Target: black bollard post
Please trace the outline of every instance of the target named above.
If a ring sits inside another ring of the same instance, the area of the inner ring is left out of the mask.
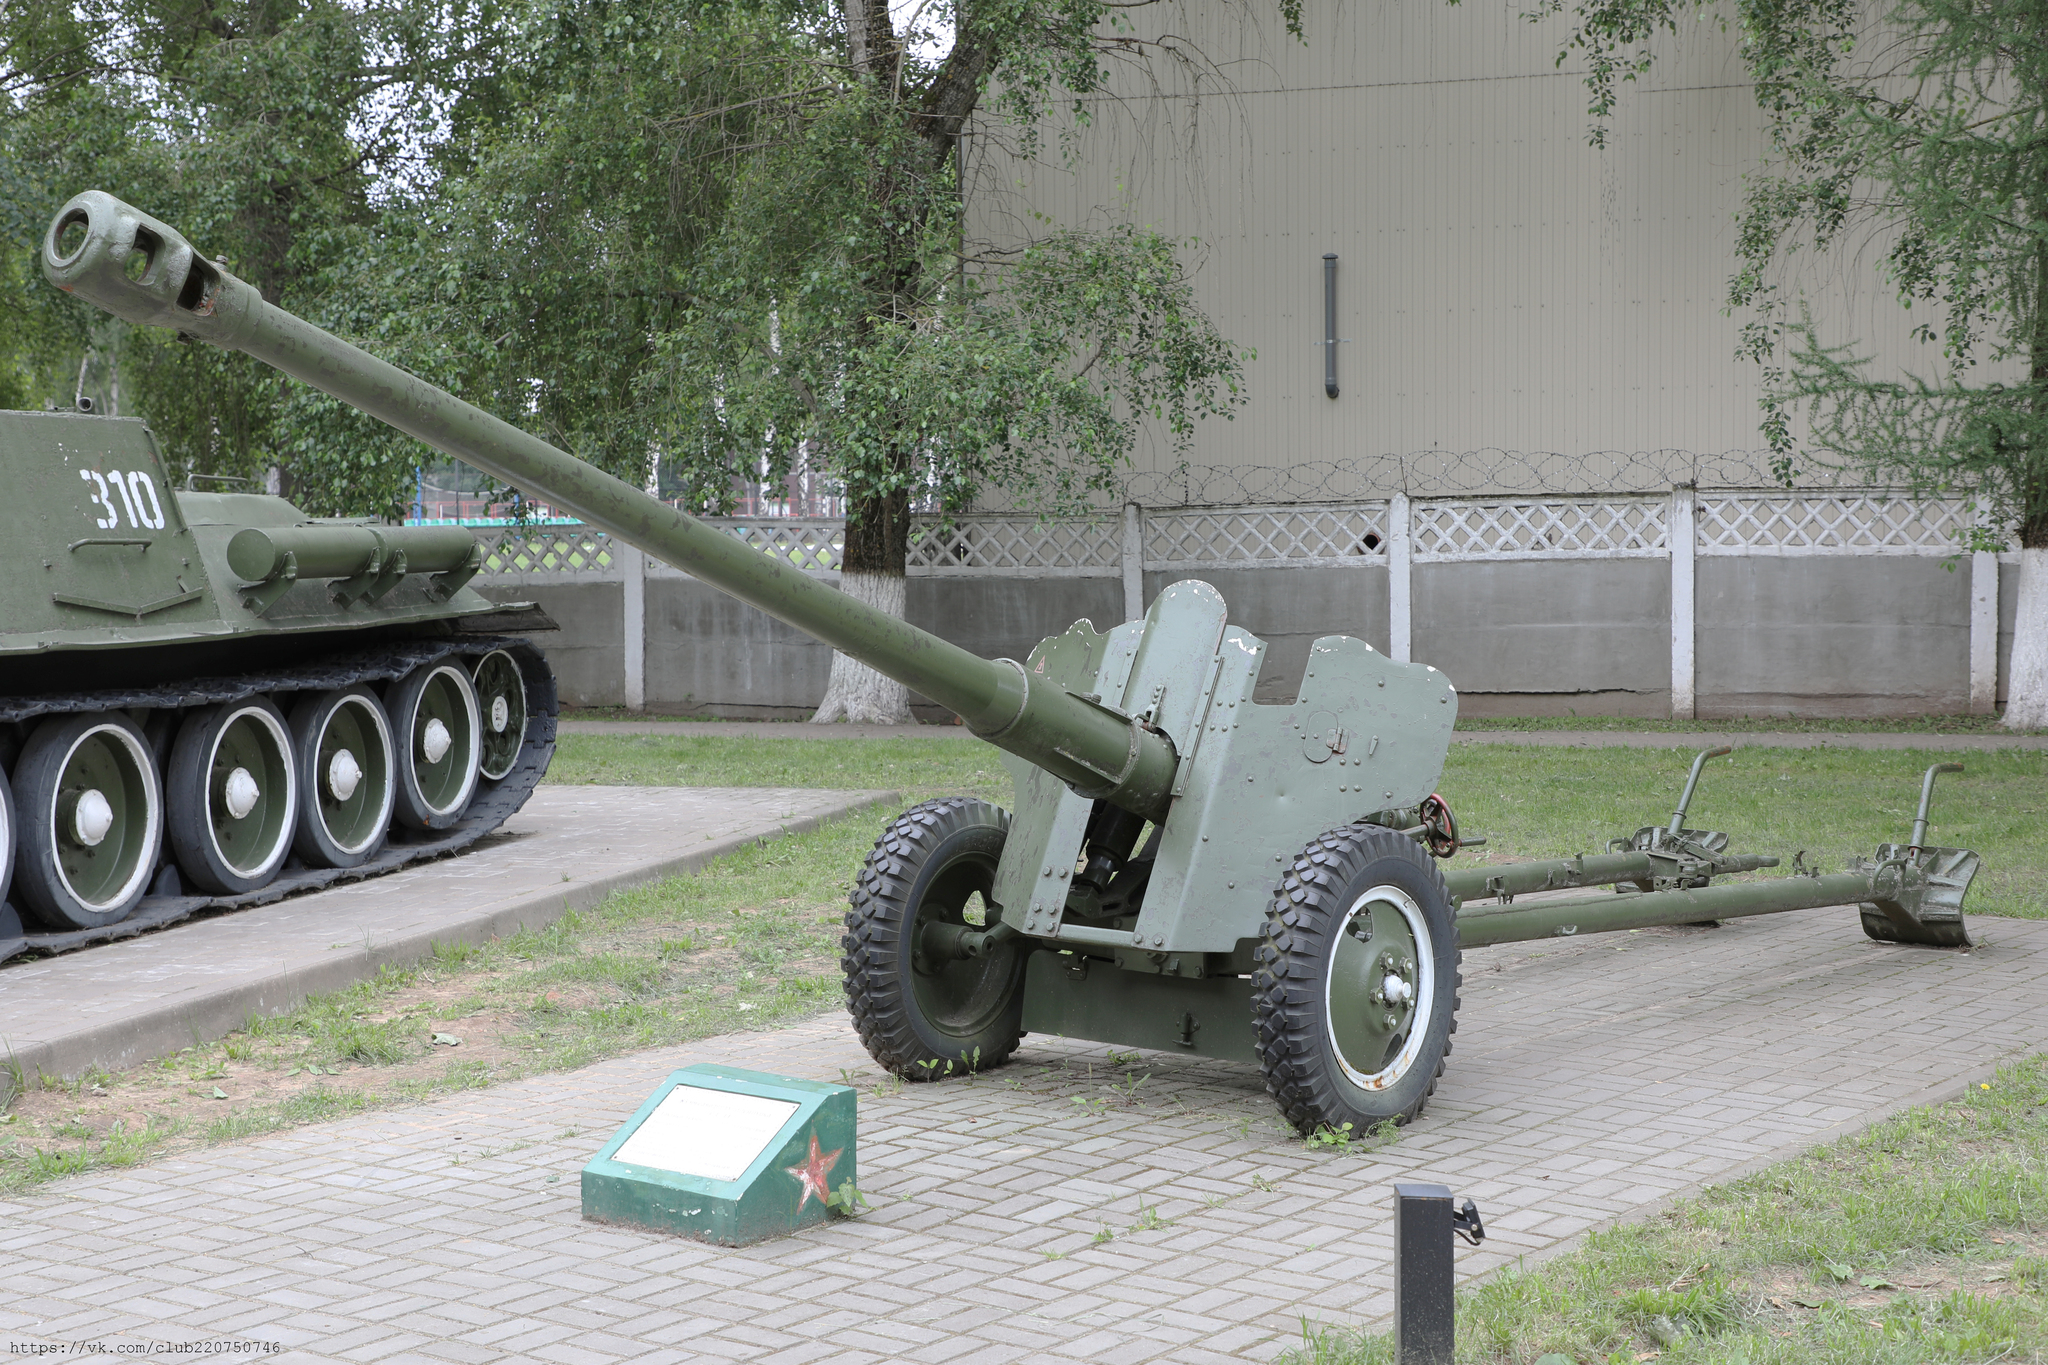
[[[1453,1230],[1475,1245],[1485,1237],[1477,1206],[1468,1199],[1462,1209],[1454,1211],[1450,1189],[1440,1184],[1401,1182],[1395,1183],[1395,1332],[1397,1365],[1452,1365],[1455,1341]]]

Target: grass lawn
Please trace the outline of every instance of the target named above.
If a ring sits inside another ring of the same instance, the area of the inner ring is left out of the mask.
[[[1678,1204],[1652,1220],[1590,1236],[1577,1250],[1522,1273],[1500,1273],[1458,1297],[1458,1362],[1585,1365],[1659,1360],[1665,1365],[1902,1365],[1908,1362],[2037,1361],[2048,1357],[2048,1173],[2048,1058],[2037,1057],[2005,1070],[1963,1101],[1906,1112],[1859,1135]],[[1393,1365],[1392,1338],[1313,1329],[1289,1365]]]
[[[1931,762],[1961,760],[1968,771],[1938,780],[1930,837],[1945,845],[1974,848],[1985,862],[1969,901],[1973,912],[2034,918],[2048,915],[2048,752],[1949,753],[1751,748],[1710,762],[1689,813],[1691,825],[1729,831],[1736,851],[1804,852],[1829,870],[1840,870],[1851,856],[1909,836],[1922,773]],[[1468,834],[1488,836],[1486,847],[1459,855],[1467,863],[1603,850],[1606,840],[1669,819],[1691,760],[1686,752],[1475,745],[1453,747],[1441,786]],[[907,739],[821,742],[659,735],[565,735],[549,781],[614,785],[763,785],[973,792],[1007,807],[1011,783],[989,745]]]
[[[1974,848],[1984,861],[1967,903],[1971,913],[2041,919],[2048,911],[2048,753],[2017,751],[1982,753],[1746,748],[1709,762],[1689,811],[1689,826],[1728,831],[1736,852],[1775,852],[1787,860],[1800,849],[1830,872],[1841,870],[1852,854],[1871,855],[1878,843],[1909,839],[1923,772],[1934,761],[1962,761],[1967,771],[1937,779],[1928,839],[1942,846]],[[1454,745],[1441,787],[1468,834],[1488,836],[1488,846],[1459,855],[1469,861],[1564,855],[1603,848],[1605,839],[1669,820],[1692,758],[1687,752]]]
[[[1893,733],[2006,735],[2015,733],[2044,734],[2044,730],[2008,731],[2001,727],[1999,716],[1966,714],[1870,719],[1759,717],[1694,720],[1677,720],[1603,716],[1460,718],[1455,728],[1460,731],[1614,731],[1683,733]]]
[[[702,871],[616,894],[588,912],[475,948],[449,947],[430,960],[324,996],[230,1035],[136,1067],[43,1085],[37,1077],[0,1075],[0,1194],[87,1169],[126,1165],[177,1150],[529,1075],[571,1069],[602,1058],[724,1032],[769,1027],[840,1007],[838,942],[847,889],[884,821],[871,813],[736,853]],[[549,780],[668,785],[753,785],[899,789],[907,804],[952,792],[1010,800],[1009,776],[985,745],[855,741],[810,745],[781,741],[657,740],[650,754],[628,736],[592,741],[567,736]]]
[[[720,1032],[769,1026],[839,1007],[838,936],[846,889],[882,822],[865,816],[738,853],[702,872],[612,896],[593,911],[474,949],[455,949],[150,1064],[48,1086],[0,1077],[0,1192],[22,1190],[62,1174],[133,1163],[197,1145],[540,1073]],[[1529,1362],[1540,1343],[1568,1343],[1573,1361],[1635,1360],[1656,1349],[1672,1360],[1992,1359],[1997,1349],[1961,1355],[1854,1354],[1854,1343],[1941,1330],[1968,1344],[2036,1332],[2030,1256],[2041,1249],[2010,1209],[2039,1204],[2048,1081],[2033,1069],[1981,1097],[1800,1165],[1782,1191],[1749,1182],[1686,1206],[1667,1221],[1598,1238],[1576,1257],[1489,1284],[1465,1311],[1473,1359]],[[662,735],[566,735],[548,780],[569,783],[897,788],[913,801],[959,792],[1009,804],[1010,780],[987,745],[920,740],[804,742]],[[1468,860],[1573,853],[1668,817],[1689,761],[1681,752],[1473,746],[1454,748],[1442,786],[1468,830],[1491,839]],[[1806,852],[1831,867],[1885,839],[1905,838],[1923,766],[1947,755],[1835,750],[1746,750],[1713,762],[1693,807],[1694,825],[1730,830],[1738,849]],[[1986,860],[1971,907],[1988,915],[2048,916],[2048,753],[1969,754],[1967,775],[1944,779],[1935,804],[1935,838],[1976,848]],[[1325,1335],[1314,1349],[1330,1360],[1371,1359],[1384,1345]],[[1868,1219],[1817,1218],[1860,1186],[1873,1191]],[[1964,1200],[1953,1238],[1921,1206],[1936,1196]],[[1668,1348],[1645,1337],[1660,1316],[1700,1331]],[[1798,1355],[1789,1344],[1841,1341],[1837,1355]],[[1829,1264],[1851,1268],[1852,1280],[1819,1281]],[[1986,1230],[2008,1227],[2017,1240],[1991,1244]]]
[[[1552,717],[1459,718],[1457,731],[1604,731],[1682,733],[1881,733],[1966,734],[2002,735],[2016,733],[2002,729],[1999,716],[1962,714],[1869,719],[1765,717],[1682,720],[1572,714]],[[564,708],[562,719],[582,721],[691,723],[720,721],[724,718],[706,715],[660,715],[609,708]],[[2048,731],[2032,730],[2017,733],[2044,734]]]

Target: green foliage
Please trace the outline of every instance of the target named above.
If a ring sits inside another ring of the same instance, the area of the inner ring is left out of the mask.
[[[410,326],[493,339],[464,359],[472,400],[502,408],[522,401],[549,438],[637,482],[657,458],[662,491],[710,512],[729,509],[736,478],[771,480],[800,467],[828,475],[872,525],[895,525],[893,566],[855,537],[855,566],[901,568],[901,516],[913,500],[959,507],[990,483],[1030,506],[1069,507],[1106,482],[1148,419],[1184,443],[1196,418],[1230,409],[1240,360],[1195,308],[1173,244],[1154,232],[1052,233],[1013,259],[964,259],[952,134],[996,71],[1014,108],[1035,110],[1054,88],[1093,88],[1095,3],[931,6],[922,37],[959,23],[946,56],[908,31],[861,43],[838,8],[779,11],[567,0],[528,11],[490,96],[509,116],[474,121],[458,159],[466,168],[417,208],[422,227],[380,269],[397,290],[430,289]]]
[[[95,0],[66,14],[26,5],[0,17],[0,214],[22,257],[0,266],[0,287],[27,283],[27,250],[60,200],[89,184],[117,193],[176,226],[278,303],[637,484],[658,460],[662,491],[709,511],[727,510],[736,477],[773,478],[801,465],[838,481],[871,533],[848,548],[854,565],[901,569],[903,516],[912,502],[960,505],[993,482],[1027,505],[1066,508],[1105,483],[1147,422],[1184,444],[1196,419],[1232,407],[1241,359],[1195,309],[1173,242],[1136,228],[1051,234],[1016,257],[965,258],[953,142],[989,88],[1026,119],[1058,93],[1095,90],[1103,0],[1002,0],[925,6],[897,32],[885,7],[539,0],[431,5],[422,0]],[[67,401],[82,360],[102,399],[149,418],[179,471],[257,479],[278,463],[295,498],[312,511],[393,514],[409,501],[421,450],[412,440],[240,357],[128,330],[44,289],[26,289],[30,318],[0,339],[0,402]]]
[[[29,284],[35,247],[56,205],[85,187],[106,189],[167,220],[287,308],[308,308],[350,237],[376,216],[371,191],[415,174],[449,92],[474,76],[492,39],[494,12],[484,3],[429,4],[422,0],[89,0],[77,6],[19,5],[0,10],[0,222],[10,246],[0,285]],[[5,401],[69,405],[81,368],[100,411],[148,418],[178,472],[253,478],[322,447],[297,424],[285,383],[244,359],[126,327],[37,283],[14,291],[22,312],[0,344],[0,392]],[[357,510],[387,494],[314,479],[315,510]]]
[[[1879,6],[1849,0],[1733,0],[1731,14],[1771,137],[1771,164],[1751,174],[1729,304],[1750,314],[1741,349],[1765,368],[1764,428],[1781,478],[1793,482],[1801,458],[1911,485],[1920,492],[1972,491],[1997,521],[2017,526],[2022,546],[2048,546],[2048,13],[2034,0],[1899,0]],[[1935,373],[1878,378],[1853,343],[1824,337],[1783,276],[1787,263],[1860,242],[1886,243],[1883,272],[1903,305],[1936,308],[1941,322],[1920,325],[1917,339],[1940,350]],[[1614,107],[1616,88],[1650,68],[1652,39],[1697,7],[1668,0],[1576,0],[1570,47],[1586,57],[1596,144]],[[1792,420],[1805,416],[1809,449],[1797,450]],[[1561,12],[1565,0],[1541,0],[1533,17]],[[1982,535],[1967,548],[1991,548],[1998,538]]]

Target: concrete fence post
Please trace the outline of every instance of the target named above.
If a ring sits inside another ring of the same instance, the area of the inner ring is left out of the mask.
[[[1121,565],[1125,621],[1141,620],[1145,613],[1143,590],[1143,551],[1144,531],[1141,508],[1135,503],[1126,503],[1123,508]]]
[[[1997,650],[1999,623],[1999,563],[1995,552],[1979,551],[1971,555],[1969,647],[1969,710],[1971,714],[1987,715],[1995,712],[1998,677]]]
[[[1696,664],[1695,571],[1697,492],[1692,486],[1675,486],[1672,491],[1667,533],[1670,555],[1671,718],[1693,720],[1696,716]]]
[[[1388,517],[1389,657],[1398,662],[1410,662],[1412,657],[1412,616],[1411,566],[1412,540],[1411,501],[1406,493],[1397,493],[1390,499]]]
[[[623,701],[628,710],[637,712],[645,709],[645,646],[646,614],[645,603],[646,557],[639,549],[614,540],[611,547],[622,574],[622,615]]]

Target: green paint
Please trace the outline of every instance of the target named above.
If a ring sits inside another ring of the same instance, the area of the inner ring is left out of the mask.
[[[1256,1065],[1249,978],[1234,976],[1184,978],[1121,970],[1104,960],[1041,952],[1031,955],[1027,969],[1023,1024],[1027,1032],[1201,1056]]]
[[[847,1087],[702,1063],[672,1073],[584,1168],[580,1182],[584,1218],[737,1246],[787,1234],[828,1220],[835,1212],[828,1198],[850,1182],[857,1187],[855,1091]],[[683,1086],[796,1104],[772,1139],[735,1180],[710,1179],[616,1160],[615,1155],[672,1092]]]
[[[466,567],[476,549],[473,535],[464,528],[393,528],[352,521],[313,521],[280,497],[175,491],[149,429],[141,421],[61,413],[0,412],[0,468],[8,471],[10,497],[0,501],[0,537],[27,552],[18,571],[0,581],[0,657],[358,629],[483,614],[497,609],[480,595],[437,580]],[[332,595],[365,565],[390,566],[395,555],[401,571],[374,594],[342,605]],[[324,556],[311,563],[279,549],[275,563],[260,549],[273,545],[319,548]],[[296,558],[296,577],[285,578],[274,570]],[[260,572],[243,572],[260,559]]]

